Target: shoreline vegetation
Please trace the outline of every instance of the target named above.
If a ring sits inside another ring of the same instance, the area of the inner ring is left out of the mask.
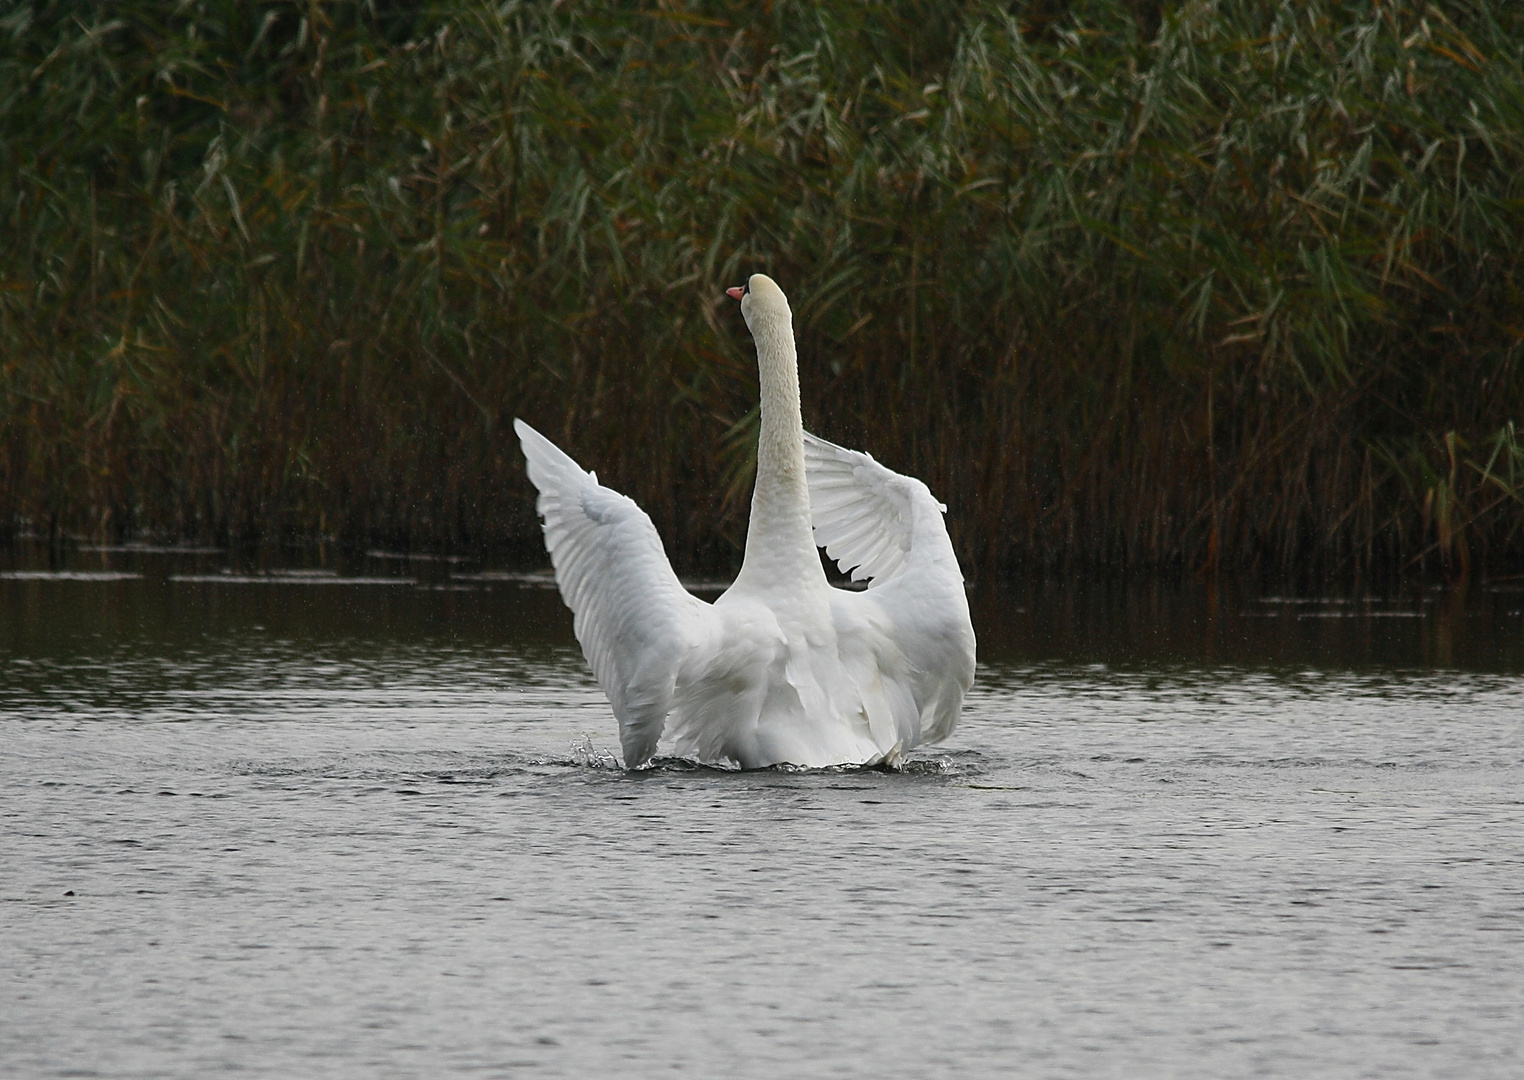
[[[649,511],[679,567],[735,562],[748,508],[756,416],[756,367],[738,310],[720,291],[758,270],[777,278],[794,302],[807,427],[928,481],[970,573],[1166,570],[1374,580],[1416,570],[1452,577],[1524,568],[1524,6],[1499,0],[1430,4],[1365,0],[1015,3],[485,3],[33,2],[9,6],[0,28],[0,535],[172,536],[240,543],[327,535],[360,547],[495,550],[538,547],[540,533],[510,420],[520,415]]]

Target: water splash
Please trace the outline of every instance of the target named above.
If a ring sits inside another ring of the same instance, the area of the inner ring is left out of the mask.
[[[581,740],[573,740],[569,746],[572,763],[579,767],[610,770],[623,770],[624,766],[617,756],[610,750],[595,746],[589,734],[584,733]]]
[[[971,761],[954,761],[951,757],[905,759],[895,771],[902,775],[919,777],[950,778],[973,776],[980,774],[983,770],[978,763]]]

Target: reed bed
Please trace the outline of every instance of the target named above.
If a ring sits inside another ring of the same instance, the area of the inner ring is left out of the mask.
[[[33,0],[0,18],[0,527],[57,534],[158,532],[231,541],[329,535],[354,543],[483,549],[533,545],[538,535],[509,420],[523,415],[648,509],[680,564],[732,562],[744,529],[757,389],[749,338],[723,287],[763,269],[794,299],[808,425],[926,479],[950,507],[955,543],[975,571],[1228,567],[1311,577],[1524,563],[1520,257],[1524,225],[1524,7],[1501,0],[1014,4],[930,2],[621,3],[53,2]]]

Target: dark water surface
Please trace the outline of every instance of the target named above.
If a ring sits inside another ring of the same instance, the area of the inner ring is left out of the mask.
[[[974,596],[983,662],[961,726],[949,743],[919,751],[906,771],[720,772],[674,764],[632,775],[612,767],[615,725],[571,638],[570,619],[541,579],[444,562],[299,554],[272,567],[225,554],[0,550],[0,1076],[202,1077],[227,1072],[270,1077],[553,1076],[1514,1077],[1524,1069],[1524,595],[1507,581],[1372,601],[1052,586]]]

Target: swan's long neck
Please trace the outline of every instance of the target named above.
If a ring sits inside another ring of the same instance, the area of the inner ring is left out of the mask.
[[[755,327],[760,381],[760,425],[756,478],[743,564],[738,580],[765,587],[802,582],[825,585],[824,574],[813,537],[803,449],[803,432],[797,362],[791,325],[786,317]]]

